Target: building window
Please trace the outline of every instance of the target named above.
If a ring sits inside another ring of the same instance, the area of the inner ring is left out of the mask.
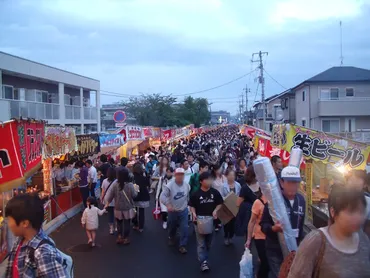
[[[11,86],[4,85],[2,88],[2,98],[7,99],[15,99],[14,96],[13,91],[13,87]]]
[[[321,89],[320,94],[320,99],[323,100],[338,100],[339,98],[339,89],[337,88],[331,88],[329,89]]]
[[[332,133],[339,133],[340,131],[340,121],[338,120],[322,120],[322,131]]]
[[[354,97],[354,89],[352,88],[346,88],[346,97]]]
[[[306,120],[304,119],[302,119],[302,126],[305,127],[306,127]]]
[[[302,102],[305,102],[306,98],[306,92],[304,91],[302,91]]]

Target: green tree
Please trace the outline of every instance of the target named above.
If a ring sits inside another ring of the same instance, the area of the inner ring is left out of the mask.
[[[205,98],[194,98],[190,96],[185,98],[182,111],[182,115],[184,119],[192,123],[197,127],[201,126],[202,124],[206,124],[209,122],[210,118],[210,113],[208,109],[208,100]]]

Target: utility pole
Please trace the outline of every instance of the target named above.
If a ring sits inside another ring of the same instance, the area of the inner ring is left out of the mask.
[[[245,106],[245,115],[244,113],[246,120],[245,120],[247,123],[248,119],[248,93],[250,92],[250,88],[249,91],[246,84],[245,91],[245,99],[246,97]]]
[[[264,55],[268,56],[268,52],[264,52],[260,51],[257,53],[253,53],[252,56],[252,62],[258,62],[260,71],[259,82],[261,84],[262,92],[262,98],[261,103],[262,101],[263,117],[263,128],[265,131],[266,127],[265,125],[266,123],[266,113],[265,94],[265,85],[264,76],[263,61],[262,59]],[[254,60],[254,56],[257,55],[258,55],[258,59],[256,60]]]
[[[241,114],[242,124],[244,121],[244,115],[243,117],[244,109],[244,95],[243,94],[241,95],[242,99],[241,110]]]

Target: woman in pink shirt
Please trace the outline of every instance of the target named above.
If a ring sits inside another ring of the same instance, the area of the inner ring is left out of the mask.
[[[260,262],[259,270],[257,276],[259,278],[268,277],[269,271],[269,267],[266,255],[265,242],[266,236],[261,230],[260,222],[262,217],[265,205],[267,201],[262,194],[261,198],[256,200],[253,204],[252,209],[252,213],[251,218],[248,225],[248,233],[247,238],[246,247],[250,249],[250,245],[253,236]]]

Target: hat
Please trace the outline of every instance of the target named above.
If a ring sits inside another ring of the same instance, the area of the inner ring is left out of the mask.
[[[284,168],[281,173],[281,179],[288,181],[301,182],[302,178],[301,180],[300,172],[299,168],[292,166],[288,166]]]
[[[177,168],[175,171],[175,175],[180,174],[185,174],[185,170],[182,168]]]

